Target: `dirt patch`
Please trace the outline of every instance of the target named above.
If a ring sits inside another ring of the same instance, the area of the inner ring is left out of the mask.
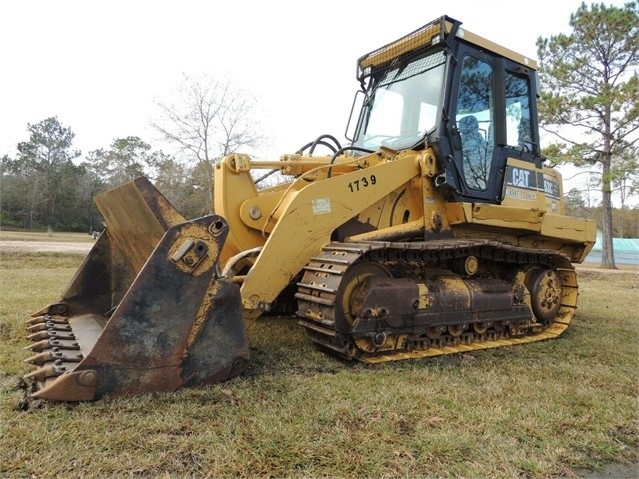
[[[637,479],[639,476],[639,463],[630,464],[610,463],[597,470],[579,469],[568,472],[563,477],[567,479]]]
[[[580,265],[576,265],[576,271],[593,272],[597,272],[605,274],[631,273],[637,274],[639,273],[639,269],[631,267],[615,269],[606,269],[595,267],[584,266]]]
[[[0,254],[4,252],[22,252],[29,251],[48,252],[75,253],[86,254],[92,247],[94,243],[86,242],[59,242],[37,241],[24,241],[2,240],[0,243]]]

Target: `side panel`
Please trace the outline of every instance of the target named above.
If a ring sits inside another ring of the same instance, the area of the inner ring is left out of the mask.
[[[506,206],[540,210],[544,212],[548,210],[555,213],[560,213],[561,195],[561,178],[556,178],[556,172],[552,172],[547,168],[539,168],[533,163],[512,158],[508,158],[506,162],[502,188],[502,198],[501,205]]]
[[[543,210],[522,207],[464,203],[447,203],[446,214],[456,237],[474,239],[489,239],[516,246],[554,250],[566,257],[572,262],[582,262],[594,244],[596,233],[595,223],[590,220],[569,217],[547,213]]]

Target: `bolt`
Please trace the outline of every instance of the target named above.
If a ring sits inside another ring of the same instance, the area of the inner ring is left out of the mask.
[[[86,387],[94,387],[97,382],[97,373],[93,370],[87,370],[80,373],[78,380],[80,384]]]

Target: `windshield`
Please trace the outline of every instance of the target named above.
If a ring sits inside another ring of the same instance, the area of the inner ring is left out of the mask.
[[[352,146],[376,150],[382,145],[395,149],[409,148],[416,144],[431,130],[435,127],[443,83],[445,56],[442,51],[430,52],[400,64],[391,64],[387,70],[379,72],[370,82],[360,117],[357,133]]]

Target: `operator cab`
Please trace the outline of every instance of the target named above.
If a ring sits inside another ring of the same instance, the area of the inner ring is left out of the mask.
[[[441,172],[435,183],[454,201],[501,203],[504,193],[508,157],[532,163],[530,168],[541,168],[542,160],[539,143],[536,104],[536,81],[535,62],[460,28],[461,23],[448,17],[443,17],[400,39],[360,58],[358,75],[364,98],[353,140],[353,146],[374,151],[383,146],[394,150],[434,148],[438,155]]]

